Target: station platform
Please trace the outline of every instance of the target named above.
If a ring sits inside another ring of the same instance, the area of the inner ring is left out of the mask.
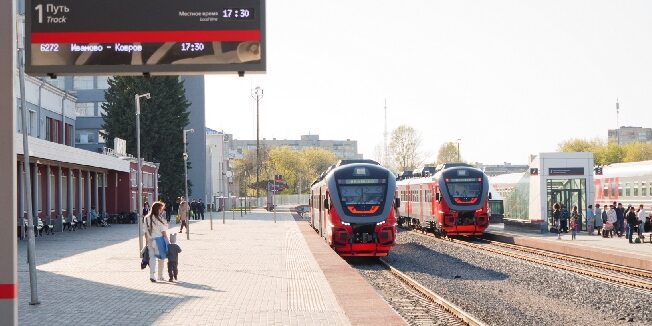
[[[562,239],[558,241],[556,233],[533,233],[521,231],[505,230],[504,224],[490,224],[484,236],[488,239],[511,243],[586,258],[652,271],[652,245],[649,241],[649,233],[645,235],[645,243],[632,244],[624,237],[604,238],[598,235],[590,235],[585,231],[579,232],[575,240],[571,239],[571,233],[562,233]]]
[[[224,225],[221,213],[213,213],[212,231],[208,213],[204,221],[192,221],[190,239],[186,241],[186,233],[176,235],[182,251],[179,255],[179,282],[149,282],[149,269],[141,270],[136,225],[114,225],[108,228],[95,227],[80,231],[59,233],[37,239],[38,292],[40,305],[29,305],[30,291],[25,241],[19,241],[19,325],[312,325],[406,325],[405,321],[390,307],[360,275],[323,242],[305,221],[296,221],[289,211],[273,213],[261,210],[242,216],[227,211]],[[175,234],[180,229],[172,222],[169,230]],[[164,274],[167,281],[167,269]]]

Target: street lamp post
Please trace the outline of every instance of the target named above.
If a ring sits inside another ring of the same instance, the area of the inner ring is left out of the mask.
[[[187,204],[188,198],[188,187],[187,164],[188,157],[187,150],[187,132],[194,133],[194,129],[184,129],[183,134],[183,140],[184,148],[183,155],[184,167],[185,183],[184,181],[185,190],[184,195],[185,193],[184,199]],[[188,241],[190,238],[189,233],[190,235],[189,227],[190,223],[190,219],[188,215],[187,218],[187,228],[186,232]]]
[[[143,205],[142,200],[142,161],[141,157],[140,130],[140,98],[144,97],[147,99],[151,99],[150,93],[143,94],[135,94],[136,112],[136,122],[137,144],[137,187],[138,187],[137,200],[138,231],[139,245],[139,256],[142,251],[143,247],[142,228],[142,209]]]
[[[259,197],[259,181],[260,159],[259,152],[260,148],[259,143],[259,103],[263,96],[263,90],[261,87],[257,86],[251,96],[256,100],[256,198],[258,203]]]
[[[458,159],[458,163],[462,162],[461,161],[460,149],[460,145],[461,139],[457,139],[457,149]]]

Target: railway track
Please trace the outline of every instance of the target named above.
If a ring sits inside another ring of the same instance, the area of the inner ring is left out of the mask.
[[[573,256],[514,244],[504,243],[475,237],[470,239],[447,238],[451,242],[473,248],[506,256],[553,268],[570,272],[590,277],[604,281],[646,291],[652,291],[652,272],[640,269]],[[440,239],[433,236],[424,234],[414,231],[415,234],[432,239]]]
[[[360,272],[383,296],[394,309],[411,325],[486,325],[460,308],[444,299],[402,272],[392,266],[383,259],[380,259],[370,267],[368,259],[363,263],[349,262],[356,267]]]

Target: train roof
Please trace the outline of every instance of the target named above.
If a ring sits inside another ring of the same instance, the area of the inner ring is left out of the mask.
[[[635,176],[652,175],[652,159],[647,161],[643,161],[622,163],[615,163],[607,165],[602,167],[602,176],[596,176],[599,177],[606,177],[613,176],[624,177]]]
[[[342,160],[338,161],[335,165],[335,167],[337,167],[350,164],[361,163],[371,164],[376,165],[381,165],[376,161],[368,159],[348,159],[346,160]]]

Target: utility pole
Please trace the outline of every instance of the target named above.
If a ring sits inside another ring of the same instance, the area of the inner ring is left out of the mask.
[[[142,161],[141,154],[140,133],[140,98],[144,97],[147,99],[151,99],[150,93],[143,94],[135,94],[136,114],[136,122],[137,144],[137,190],[137,204],[138,228],[139,250],[139,256],[143,248],[142,223],[143,218],[142,215],[143,204],[142,199]]]
[[[617,130],[616,128],[617,136],[617,145],[620,145],[620,133],[619,116],[619,102],[618,97],[616,102],[617,120]]]
[[[458,163],[461,163],[460,146],[461,139],[457,139],[457,149]]]
[[[260,161],[260,155],[259,150],[260,152],[259,135],[259,103],[263,96],[263,90],[261,87],[257,86],[251,96],[256,100],[256,198],[258,203],[259,197],[259,189],[258,185],[259,181]]]
[[[188,197],[188,187],[187,164],[188,157],[187,150],[187,132],[194,133],[194,129],[184,129],[183,134],[183,139],[184,149],[183,156],[184,166],[185,184],[184,182],[185,190],[185,195],[184,199],[185,203],[188,203],[189,198]],[[190,238],[189,233],[190,235],[189,227],[190,223],[190,219],[189,212],[187,212],[187,225],[186,223],[187,228],[186,232],[187,236],[187,240],[191,239]]]

